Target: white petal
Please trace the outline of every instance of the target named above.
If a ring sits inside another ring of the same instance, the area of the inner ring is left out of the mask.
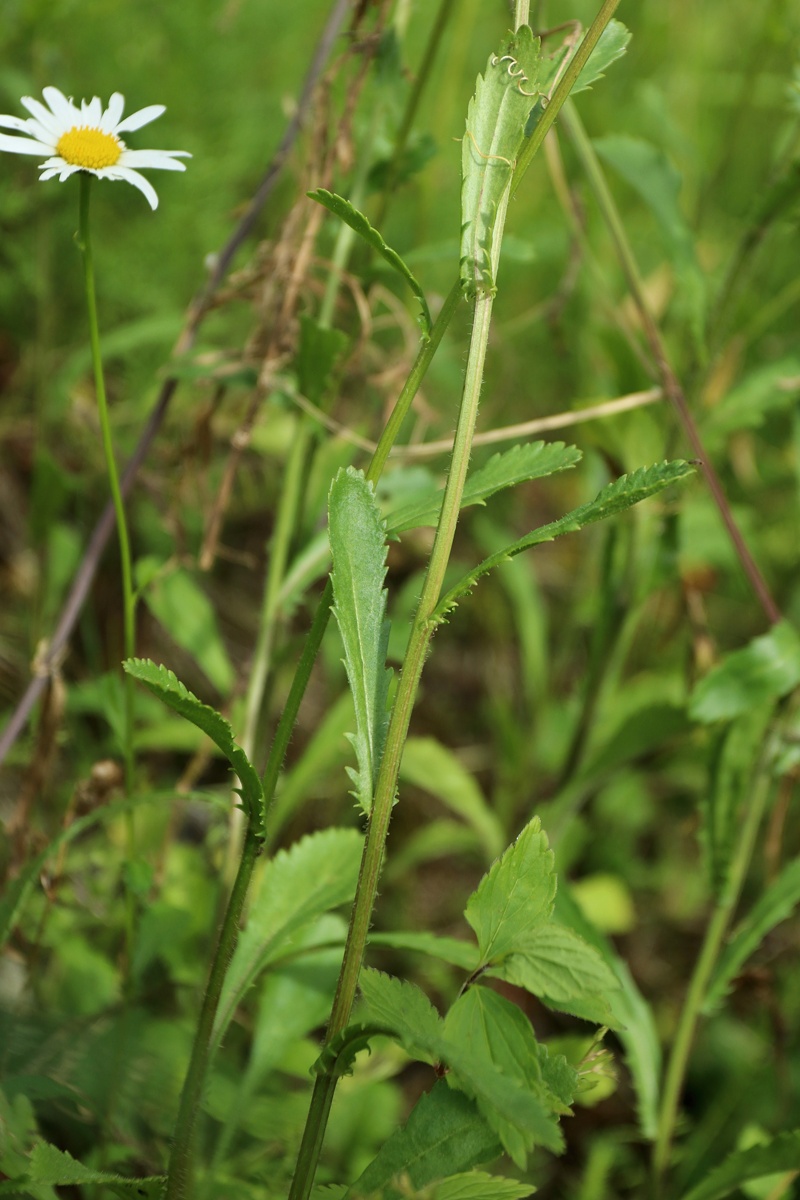
[[[192,157],[187,152],[152,150],[125,150],[118,161],[119,165],[132,168],[159,169],[182,171],[186,169],[185,164],[175,161],[173,156]]]
[[[59,168],[53,168],[43,170],[39,177],[39,181],[46,181],[56,176],[59,172]]]
[[[124,110],[124,97],[119,93],[114,93],[110,98],[108,106],[102,116],[99,125],[100,130],[105,133],[113,133],[115,130]]]
[[[70,123],[65,123],[56,115],[38,101],[30,97],[21,97],[21,103],[50,135],[57,141],[61,134],[70,128]]]
[[[51,86],[43,88],[43,94],[54,115],[57,125],[58,135],[67,131],[80,121],[80,110],[57,88]],[[25,104],[24,97],[21,103]],[[26,104],[31,112],[30,106]]]
[[[140,110],[130,115],[120,122],[116,128],[117,133],[136,130],[160,116],[167,109],[162,105],[151,105]]]
[[[26,134],[41,142],[54,146],[56,140],[51,134],[49,130],[33,117],[25,119],[5,115],[0,117],[0,127],[13,129]]]
[[[81,108],[81,117],[83,122],[88,125],[95,128],[99,127],[103,112],[101,100],[95,96],[90,102],[82,101]]]
[[[53,146],[32,139],[16,137],[0,134],[0,151],[29,155],[52,155]]]
[[[123,180],[130,183],[142,192],[153,210],[157,209],[158,203],[157,194],[149,181],[137,171],[115,164],[114,167],[104,169],[102,174],[107,178]]]

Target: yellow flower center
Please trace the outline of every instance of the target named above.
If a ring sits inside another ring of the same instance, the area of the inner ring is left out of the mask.
[[[60,137],[56,146],[57,152],[63,160],[71,165],[94,170],[112,166],[119,160],[123,147],[117,137],[94,128],[83,126],[70,129]]]

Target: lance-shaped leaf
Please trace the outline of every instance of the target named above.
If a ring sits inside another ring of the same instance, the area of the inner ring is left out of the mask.
[[[511,179],[518,154],[524,139],[528,118],[539,97],[540,40],[534,37],[529,26],[524,25],[505,42],[498,55],[490,56],[484,75],[478,76],[475,93],[470,102],[462,145],[462,195],[461,282],[466,295],[470,297],[493,293],[492,245],[498,208]]]
[[[471,473],[466,482],[461,502],[462,509],[474,505],[483,505],[487,499],[499,491],[573,467],[581,458],[581,452],[575,447],[559,442],[539,442],[519,444],[510,450],[494,454],[484,466]],[[391,534],[424,525],[435,525],[438,520],[444,493],[443,489],[409,502],[388,515],[387,526]]]
[[[583,505],[555,521],[541,527],[484,560],[467,575],[440,600],[431,620],[441,621],[466,593],[472,590],[480,578],[501,563],[532,547],[616,514],[659,492],[670,485],[693,474],[693,467],[681,459],[640,469],[615,481],[604,488],[593,501]]]
[[[590,88],[596,82],[603,77],[607,69],[616,61],[624,55],[632,34],[622,22],[612,19],[605,28],[581,72],[571,92],[573,96],[580,92]]]
[[[780,622],[763,635],[754,639],[743,649],[735,651],[710,671],[697,685],[690,700],[689,714],[696,720],[709,723],[717,720],[732,719],[769,701],[786,695],[800,683],[800,638],[789,622]]]
[[[481,964],[487,964],[499,960],[513,949],[515,943],[535,924],[548,918],[552,912],[556,888],[553,855],[539,818],[535,816],[515,841],[493,865],[467,902],[465,917],[477,935]]]
[[[206,733],[227,759],[238,777],[240,785],[239,791],[244,809],[262,840],[266,834],[263,790],[260,777],[243,750],[236,742],[230,725],[215,709],[203,703],[179,681],[172,671],[149,660],[134,658],[123,662],[124,670],[142,683],[168,706]]]
[[[456,1175],[438,1182],[428,1194],[431,1200],[526,1200],[531,1194],[531,1185],[514,1179],[491,1175],[482,1171],[473,1171]]]
[[[425,340],[429,339],[432,322],[430,313],[423,289],[401,256],[385,242],[382,236],[370,223],[365,215],[344,198],[323,188],[307,193],[309,197],[322,205],[341,219],[360,236],[390,264],[404,279],[418,300],[421,308],[420,323]]]
[[[389,673],[386,669],[386,647],[389,642],[389,623],[386,619],[386,532],[372,488],[360,471],[350,467],[338,473],[332,483],[327,510],[332,559],[333,607],[344,646],[344,660],[355,710],[355,733],[350,736],[359,770],[347,769],[355,785],[355,796],[364,812],[372,811],[372,799],[386,733],[386,697],[389,690]]]
[[[355,795],[365,814],[371,812],[374,789],[386,734],[389,673],[386,666],[389,625],[385,618],[386,592],[383,585],[386,571],[386,538],[384,526],[371,483],[367,482],[362,472],[349,468],[338,473],[331,486],[329,498],[329,533],[333,563],[332,580],[335,604],[333,608],[341,633],[345,654],[345,664],[356,714],[356,731],[352,738],[359,770],[347,769],[355,785]]]

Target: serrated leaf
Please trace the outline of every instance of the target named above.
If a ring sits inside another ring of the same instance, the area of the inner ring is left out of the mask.
[[[574,466],[583,457],[578,449],[560,442],[551,443],[541,442],[519,444],[506,452],[499,452],[492,456],[485,465],[468,476],[461,502],[461,508],[484,504],[487,499],[499,491],[530,480],[542,478]],[[441,489],[406,504],[387,515],[387,528],[393,534],[421,526],[437,524],[444,493]]]
[[[616,977],[620,990],[610,995],[611,1007],[619,1028],[619,1037],[625,1048],[626,1059],[635,1086],[640,1127],[644,1136],[652,1140],[656,1137],[661,1073],[661,1047],[651,1008],[642,996],[631,975],[627,966],[615,952],[606,938],[583,914],[564,885],[557,892],[555,914],[561,923],[573,929],[597,950]]]
[[[549,850],[547,836],[541,829],[540,819],[536,816],[523,830],[515,841],[493,865],[467,902],[465,917],[477,935],[481,963],[488,963],[501,959],[530,927],[551,915],[556,889],[553,852]]]
[[[574,96],[580,92],[588,89],[596,82],[604,77],[605,73],[612,64],[624,55],[631,38],[631,33],[623,23],[613,18],[605,28],[581,72],[570,94]]]
[[[309,197],[319,203],[341,219],[370,245],[375,250],[402,276],[420,303],[421,312],[420,323],[425,339],[429,339],[432,323],[431,317],[424,291],[414,275],[398,253],[387,245],[380,233],[372,226],[366,217],[346,199],[323,188],[306,193]]]
[[[143,684],[168,706],[206,733],[227,759],[239,779],[243,806],[261,838],[266,837],[263,787],[259,776],[244,752],[235,741],[230,724],[212,707],[203,703],[179,681],[172,671],[149,660],[134,658],[123,661],[124,670]]]
[[[466,1051],[463,1045],[446,1035],[442,1019],[418,987],[365,967],[361,972],[360,983],[369,1018],[393,1033],[410,1056],[433,1065],[443,1063],[450,1067],[450,1081],[472,1096],[509,1151],[519,1153],[524,1161],[525,1147],[537,1143],[557,1152],[561,1147],[561,1138],[557,1127],[539,1098],[515,1079],[505,1075],[488,1059],[478,1059]]]
[[[456,1001],[445,1019],[446,1039],[450,1049],[451,1079],[459,1083],[475,1099],[482,1114],[500,1138],[506,1151],[522,1170],[527,1165],[527,1155],[537,1143],[557,1151],[560,1147],[560,1136],[554,1114],[553,1099],[544,1087],[533,1029],[520,1009],[487,988],[472,986]]]
[[[355,1200],[381,1191],[397,1176],[406,1175],[414,1187],[419,1189],[436,1180],[498,1157],[501,1149],[498,1139],[480,1115],[474,1103],[462,1093],[450,1089],[444,1081],[438,1081],[430,1092],[422,1096],[413,1109],[404,1127],[394,1132],[360,1177],[346,1192],[346,1200]]]
[[[440,1016],[423,992],[415,985],[364,966],[359,977],[359,986],[370,1016],[376,1024],[393,1032],[410,1056],[433,1065],[440,1061],[443,1047],[443,1024]]]
[[[590,524],[614,515],[656,494],[665,488],[693,474],[695,468],[681,459],[640,469],[615,481],[604,488],[593,501],[581,506],[555,521],[541,527],[486,559],[469,573],[439,601],[432,617],[432,621],[441,621],[463,595],[472,590],[480,578],[501,563],[532,547],[567,533],[574,532]]]
[[[538,86],[541,53],[540,40],[534,37],[529,26],[524,25],[505,42],[498,55],[490,56],[484,75],[478,76],[475,93],[469,104],[462,147],[461,282],[466,295],[470,298],[494,292],[492,257],[494,229],[499,205],[510,182],[518,154],[524,139],[528,118],[539,97]]]
[[[363,837],[355,830],[331,828],[306,836],[287,850],[279,852],[266,866],[259,891],[249,910],[246,926],[240,936],[225,979],[214,1029],[213,1040],[216,1045],[224,1034],[245,994],[261,972],[317,918],[335,908],[353,900],[363,844]]]
[[[748,711],[761,707],[765,702],[785,696],[800,683],[800,638],[792,626],[784,621],[773,626],[768,633],[754,639],[744,648],[730,654],[698,683],[691,696],[689,710],[693,719],[706,723],[733,719]]]
[[[515,940],[508,956],[488,972],[536,995],[548,1006],[574,1012],[578,1006],[586,1018],[601,1024],[614,1024],[610,1003],[610,994],[618,990],[618,980],[597,951],[573,931],[553,921],[547,921],[523,933]]]
[[[749,1149],[735,1152],[705,1177],[702,1182],[685,1194],[682,1200],[721,1200],[749,1181],[780,1172],[800,1171],[800,1131],[792,1131],[777,1136],[768,1143],[754,1146]]]
[[[739,924],[731,936],[716,965],[706,996],[703,1012],[710,1013],[722,1002],[732,981],[766,936],[779,924],[791,916],[800,902],[800,858],[796,858],[786,865],[776,879],[767,887],[746,917]]]
[[[333,607],[344,645],[345,663],[356,715],[356,732],[352,739],[359,771],[350,773],[355,785],[355,795],[364,812],[369,815],[387,728],[387,701],[389,677],[386,662],[389,627],[385,618],[386,606],[385,576],[387,551],[385,529],[371,483],[367,482],[362,472],[349,468],[338,473],[331,486],[329,498],[329,534],[333,561],[332,580],[335,603]]]
[[[489,858],[495,857],[502,849],[504,838],[501,824],[490,808],[473,777],[462,765],[454,753],[433,738],[408,738],[404,746],[399,778],[433,794],[474,829]]]
[[[122,1197],[155,1200],[160,1197],[166,1177],[162,1176],[137,1179],[130,1179],[111,1173],[97,1171],[86,1167],[70,1155],[45,1142],[41,1141],[36,1144],[31,1154],[26,1182],[36,1185],[61,1186],[75,1186],[84,1184],[102,1186]]]
[[[529,1183],[522,1183],[516,1180],[492,1175],[481,1171],[472,1171],[453,1176],[437,1183],[430,1195],[430,1200],[525,1200],[532,1195],[535,1190]]]

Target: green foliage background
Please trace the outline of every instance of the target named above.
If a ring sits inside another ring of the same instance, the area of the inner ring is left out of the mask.
[[[723,731],[687,705],[694,684],[718,657],[764,632],[764,623],[699,476],[608,528],[596,526],[501,567],[438,633],[414,719],[381,899],[372,965],[417,979],[434,999],[451,1002],[458,987],[445,964],[390,943],[405,929],[464,936],[463,903],[498,850],[539,812],[576,901],[617,947],[654,1011],[659,1036],[671,1037],[708,909],[701,813],[725,754]],[[797,564],[800,485],[797,190],[770,225],[716,322],[712,303],[776,173],[797,150],[800,103],[788,90],[800,51],[800,16],[789,0],[621,5],[618,15],[634,33],[626,58],[577,103],[607,171],[677,370],[746,537],[790,623],[800,618]],[[52,894],[34,884],[0,981],[6,1025],[1,1073],[39,1081],[10,1095],[3,1120],[21,1144],[35,1124],[85,1162],[149,1174],[162,1168],[226,863],[230,774],[220,758],[183,777],[191,799],[177,802],[171,790],[202,740],[145,694],[139,695],[139,750],[152,796],[139,815],[142,861],[123,863],[123,820],[118,815],[70,843]],[[130,452],[151,407],[188,302],[205,281],[204,259],[222,246],[276,149],[329,5],[317,0],[296,7],[271,1],[6,0],[0,25],[0,111],[20,114],[19,98],[52,83],[78,100],[122,90],[130,109],[163,102],[168,112],[129,143],[191,150],[187,174],[155,177],[161,205],[155,216],[131,188],[95,188],[95,251],[112,412],[120,458]],[[79,264],[74,245],[78,187],[37,183],[33,160],[7,154],[0,165],[0,530],[5,613],[0,631],[0,698],[9,712],[25,685],[38,643],[49,634],[107,490],[92,398]],[[288,384],[273,385],[240,469],[213,572],[196,569],[204,529],[248,395],[246,370],[211,409],[213,385],[202,368],[182,383],[129,507],[141,583],[140,653],[169,664],[206,702],[227,705],[235,730],[242,722],[240,681],[251,657],[283,463],[297,428]],[[480,420],[484,431],[651,387],[616,318],[636,324],[610,242],[565,138],[563,159],[584,215],[589,256],[579,252],[540,155],[511,206]],[[695,1186],[724,1154],[799,1123],[797,925],[764,921],[767,938],[699,1039],[688,1083],[686,1141],[677,1186]],[[269,977],[230,1029],[205,1106],[229,1200],[264,1127],[275,1130],[274,1158],[281,1165],[303,1119],[308,1075],[336,969],[335,956],[321,952],[311,967]],[[502,0],[459,0],[415,127],[436,151],[395,196],[379,231],[412,267],[436,311],[458,265],[460,136],[475,77],[509,22]],[[118,754],[120,637],[115,552],[109,549],[64,667],[66,709],[48,778],[29,820],[30,859],[92,795],[92,765]],[[465,516],[450,582],[515,538],[594,497],[609,477],[688,452],[666,403],[558,432],[585,453],[582,467],[500,496]],[[303,710],[269,836],[273,848],[327,824],[356,825],[348,775],[352,724],[340,644],[331,630]],[[581,1199],[636,1192],[644,1178],[630,1081],[625,1069],[565,1126],[567,1159],[537,1158],[532,1169],[543,1194]],[[343,1086],[326,1157],[330,1178],[357,1177],[430,1081],[387,1044]],[[337,421],[372,439],[417,341],[413,299],[359,246],[350,266],[395,292],[402,316],[368,331],[331,410]],[[397,39],[385,47],[354,126],[355,159],[374,130],[378,151],[389,149],[434,15],[421,2],[397,5]],[[426,380],[416,434],[431,440],[451,435],[468,328],[465,304]],[[744,900],[747,910],[797,855],[799,829],[788,783],[775,804]],[[423,530],[390,549],[391,661],[399,661],[427,547]],[[234,295],[204,323],[200,348],[214,363],[238,356],[253,332],[258,298]],[[146,1002],[121,1018],[122,870],[147,905],[133,970]],[[270,734],[289,683],[309,611],[304,601],[287,611],[261,734]],[[322,523],[329,479],[358,452],[332,438],[317,449],[298,546]],[[572,1062],[585,1050],[585,1027],[525,999],[538,1033],[559,1039]],[[258,239],[274,239],[304,177],[298,153],[258,224]],[[0,803],[7,819],[37,755],[32,732],[6,763]],[[302,936],[336,941],[342,922],[322,906]],[[594,16],[593,3],[548,4],[548,22]],[[109,1124],[127,1152],[112,1164],[94,1158]],[[335,321],[354,341],[363,331],[345,301]],[[247,1104],[238,1130],[225,1124],[243,1085]],[[796,892],[790,876],[777,912],[792,913]],[[236,261],[257,271],[253,239]],[[277,1037],[290,1047],[277,1063],[266,1047]],[[346,194],[350,176],[343,159],[334,186]],[[329,254],[337,228],[331,219],[320,245]],[[377,193],[360,206],[374,219]]]

